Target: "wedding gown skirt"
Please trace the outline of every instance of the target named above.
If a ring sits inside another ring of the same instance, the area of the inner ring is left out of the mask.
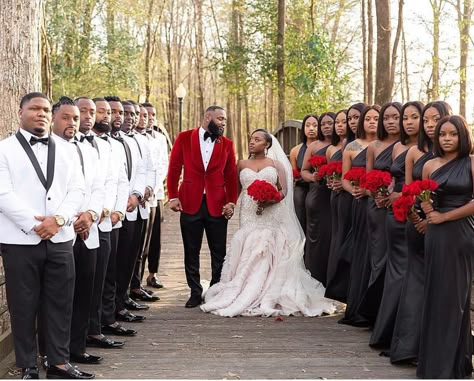
[[[205,294],[205,303],[201,307],[202,311],[222,316],[263,316],[294,315],[315,316],[334,313],[337,307],[334,301],[324,298],[325,289],[322,284],[312,278],[303,261],[303,240],[291,236],[285,224],[290,222],[285,218],[286,207],[282,204],[276,204],[264,209],[262,215],[256,215],[257,203],[247,195],[247,187],[256,179],[276,184],[278,175],[275,167],[265,167],[259,173],[245,167],[240,173],[242,188],[240,211],[240,228],[233,237],[225,259],[220,282],[212,286]]]

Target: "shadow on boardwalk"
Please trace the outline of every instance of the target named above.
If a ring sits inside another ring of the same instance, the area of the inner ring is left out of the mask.
[[[167,288],[158,293],[162,300],[151,305],[150,310],[144,313],[148,319],[143,323],[129,325],[138,330],[138,336],[126,340],[125,348],[117,350],[98,350],[90,347],[90,353],[104,356],[102,365],[80,367],[85,370],[95,372],[98,378],[218,379],[227,379],[360,378],[415,378],[415,367],[393,367],[387,358],[379,356],[379,352],[368,348],[369,333],[365,330],[336,324],[339,316],[315,318],[289,317],[279,321],[274,318],[245,317],[223,318],[201,312],[198,308],[185,309],[184,304],[189,294],[184,276],[182,247],[178,215],[166,209],[163,227],[163,248],[160,267],[160,277]],[[202,278],[209,279],[210,270],[208,249],[204,241],[201,258]],[[14,361],[12,354],[1,365],[3,378],[12,378],[8,374],[8,368]],[[235,230],[239,221],[233,219],[229,227],[229,237]]]

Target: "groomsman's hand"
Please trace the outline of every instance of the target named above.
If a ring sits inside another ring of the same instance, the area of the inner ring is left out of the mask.
[[[132,212],[138,206],[139,202],[139,201],[136,195],[133,194],[129,196],[127,206],[127,212]]]
[[[116,212],[112,212],[110,216],[111,220],[112,226],[115,226],[120,220],[120,215]]]
[[[175,199],[171,201],[170,202],[170,209],[174,211],[175,212],[180,212],[182,211],[182,207],[181,203],[179,199]]]
[[[77,214],[78,219],[74,222],[73,226],[76,233],[79,234],[87,232],[89,232],[91,226],[92,226],[93,222],[92,215],[88,212],[82,212]]]
[[[40,236],[42,240],[48,240],[52,238],[59,231],[60,227],[57,223],[55,218],[52,216],[35,216],[36,221],[37,220],[42,222],[34,228],[35,232]]]

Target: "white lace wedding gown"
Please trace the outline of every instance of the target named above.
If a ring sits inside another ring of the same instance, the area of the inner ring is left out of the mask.
[[[233,237],[225,259],[220,282],[209,288],[205,295],[205,304],[201,305],[202,311],[229,317],[240,315],[249,316],[262,315],[267,316],[290,315],[318,316],[324,313],[331,314],[336,310],[335,302],[324,297],[325,290],[322,284],[315,280],[305,268],[303,260],[303,242],[292,242],[285,224],[285,207],[279,203],[264,209],[262,215],[256,215],[257,204],[247,193],[247,188],[255,179],[264,180],[272,184],[277,184],[278,173],[276,168],[269,166],[258,172],[246,167],[240,171],[240,180],[242,188],[240,211],[240,228]]]

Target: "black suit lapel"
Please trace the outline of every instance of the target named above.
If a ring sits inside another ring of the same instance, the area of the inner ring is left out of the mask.
[[[55,162],[55,153],[56,149],[54,140],[50,135],[49,139],[48,150],[47,171],[47,179],[45,188],[48,192],[52,184],[54,178]]]
[[[47,191],[49,189],[47,181],[44,176],[44,174],[30,145],[20,131],[16,132],[16,137],[27,155],[34,168],[39,179]],[[48,160],[47,167],[48,171],[47,175],[49,180],[50,174],[50,155],[49,155],[51,147],[52,146],[48,145]],[[53,156],[53,161],[52,163],[54,168],[54,153]],[[51,144],[52,140],[53,139],[49,138],[50,140],[49,144]],[[52,183],[52,176],[51,181]],[[54,147],[53,150],[54,152]]]

